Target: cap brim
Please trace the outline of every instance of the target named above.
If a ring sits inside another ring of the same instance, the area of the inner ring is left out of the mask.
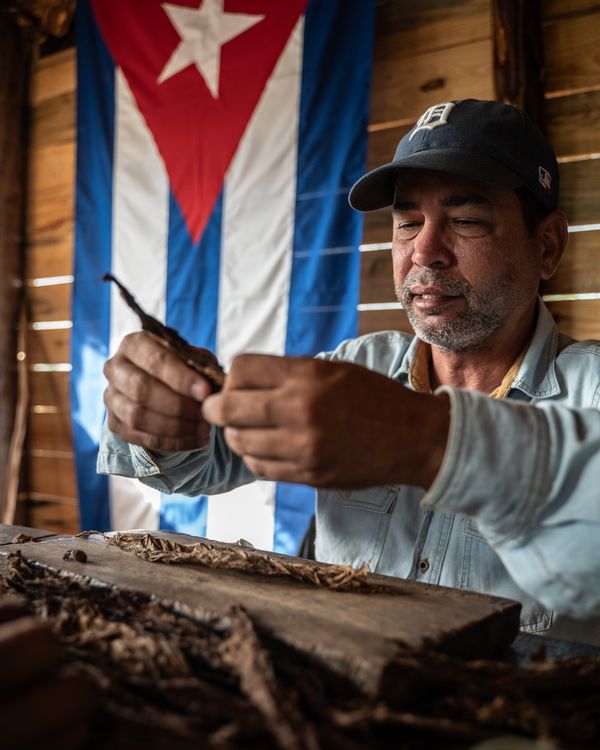
[[[500,188],[513,189],[523,185],[522,179],[505,166],[487,157],[476,154],[442,149],[418,152],[400,160],[391,162],[367,173],[354,184],[349,193],[348,199],[350,204],[355,210],[364,212],[376,210],[392,205],[397,174],[402,169],[412,168],[443,172],[463,177]]]

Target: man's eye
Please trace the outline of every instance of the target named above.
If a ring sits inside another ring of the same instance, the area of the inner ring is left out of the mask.
[[[417,234],[421,226],[421,222],[410,222],[407,221],[396,224],[396,233],[399,238],[408,238],[412,237]]]
[[[488,234],[490,230],[489,222],[479,219],[456,218],[452,220],[452,224],[456,232],[464,236],[482,236]]]

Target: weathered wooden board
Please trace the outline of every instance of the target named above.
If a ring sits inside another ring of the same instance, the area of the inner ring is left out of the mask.
[[[559,96],[570,93],[600,89],[600,47],[597,42],[600,37],[600,9],[593,12],[567,17],[543,24],[543,37],[546,75],[545,84],[546,96]]]
[[[370,122],[374,124],[399,120],[406,123],[414,122],[427,107],[437,102],[468,97],[483,99],[494,98],[492,71],[492,46],[490,38],[472,43],[406,58],[399,54],[392,54],[380,61],[374,60],[373,78],[377,83],[372,92]]]
[[[73,90],[55,97],[45,100],[32,109],[31,126],[31,135],[30,148],[36,148],[59,143],[74,143],[76,135],[75,129],[76,123],[75,88]]]
[[[36,413],[31,411],[28,417],[28,446],[40,449],[48,449],[72,451],[71,422],[69,412],[57,413]]]
[[[442,0],[415,3],[401,2],[394,1],[381,3],[377,6],[376,19],[376,42],[373,53],[375,60],[386,59],[393,55],[397,58],[414,56],[489,38],[491,33],[491,3],[487,0]]]
[[[53,497],[61,497],[72,500],[74,504],[77,497],[77,489],[73,469],[73,461],[72,456],[66,457],[60,454],[56,455],[45,455],[31,452],[28,456],[28,485],[29,491],[39,497],[46,495]]]
[[[392,239],[392,217],[390,208],[383,209],[369,212],[364,215],[363,232],[362,242],[365,244],[378,243],[389,243]]]
[[[544,294],[600,293],[600,230],[571,233],[565,253],[555,276],[543,284],[542,290]]]
[[[20,534],[25,534],[34,538],[34,539],[50,537],[55,535],[53,532],[39,528],[34,528],[21,526],[0,524],[0,545],[12,544],[15,537]]]
[[[600,223],[600,159],[590,159],[592,160],[570,162],[560,165],[560,206],[565,212],[570,224],[574,225]]]
[[[49,529],[53,532],[59,534],[76,534],[81,530],[77,499],[57,497],[42,493],[29,492],[27,501],[28,517],[28,522],[38,527]]]
[[[600,91],[596,91],[549,99],[545,102],[546,124],[548,137],[559,159],[570,159],[600,153],[600,129],[598,125],[600,118]]]
[[[65,283],[51,286],[27,287],[27,296],[29,301],[31,318],[32,321],[43,321],[70,320],[71,316],[71,303],[72,283]]]
[[[53,231],[39,233],[29,236],[27,247],[25,272],[27,282],[34,279],[70,275],[73,271],[73,231],[72,222],[65,222]]]
[[[588,339],[595,339],[600,340],[600,300],[575,300],[548,303],[549,308],[557,323],[559,330],[579,340]]]
[[[27,350],[30,363],[66,363],[70,362],[70,352],[71,329],[61,329],[51,330],[29,330],[27,338],[28,345]]]
[[[58,411],[68,411],[69,407],[69,373],[63,372],[29,372],[30,402],[31,405],[47,405],[56,406]]]
[[[557,17],[562,16],[567,16],[571,14],[577,14],[586,11],[596,9],[599,5],[597,0],[544,0],[540,4],[541,17],[543,21],[553,20]]]
[[[371,695],[377,691],[385,666],[401,647],[433,649],[471,657],[488,655],[511,642],[518,631],[518,604],[503,599],[381,576],[371,576],[373,583],[389,586],[396,593],[371,593],[337,592],[277,576],[264,576],[223,569],[210,569],[188,565],[166,565],[146,562],[109,544],[101,537],[71,539],[58,537],[35,543],[2,546],[0,556],[17,549],[29,560],[37,561],[55,570],[63,569],[78,577],[89,576],[93,582],[108,583],[123,589],[151,593],[160,599],[176,602],[190,608],[202,619],[226,613],[232,606],[242,604],[250,615],[278,638],[305,652],[314,653],[349,676]],[[67,549],[80,548],[87,554],[87,564],[62,560]],[[167,535],[176,540],[178,535]]]
[[[30,104],[35,107],[48,100],[74,91],[76,83],[76,62],[75,49],[71,48],[40,59],[32,75],[32,84],[30,94]]]
[[[390,302],[396,300],[393,279],[392,257],[390,250],[379,250],[361,253],[361,282],[360,303],[373,303]]]
[[[62,223],[67,216],[72,223],[74,208],[75,159],[75,142],[45,144],[35,149],[35,158],[31,161],[28,179],[29,204],[27,215],[27,225],[30,232],[52,229],[58,222]]]
[[[398,143],[405,134],[409,132],[414,123],[392,127],[379,128],[374,125],[369,132],[367,158],[369,170],[380,166],[392,160]]]

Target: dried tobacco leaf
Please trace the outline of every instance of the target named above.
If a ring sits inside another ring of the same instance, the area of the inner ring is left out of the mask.
[[[210,352],[193,346],[174,329],[163,324],[157,319],[145,312],[125,286],[115,277],[109,273],[103,275],[103,281],[112,281],[117,285],[123,299],[129,308],[137,314],[142,326],[142,330],[149,332],[158,338],[163,345],[173,350],[184,361],[186,365],[200,374],[210,382],[215,393],[222,389],[225,379],[225,372],[214,356]]]

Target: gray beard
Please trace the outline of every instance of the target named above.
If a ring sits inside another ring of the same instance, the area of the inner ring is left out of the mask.
[[[484,290],[476,291],[467,281],[447,279],[444,273],[429,269],[407,277],[401,286],[396,285],[396,296],[405,309],[409,320],[416,334],[421,340],[442,350],[455,353],[481,350],[502,329],[519,301],[519,294],[516,288],[514,271],[510,270],[492,286]],[[459,295],[464,297],[466,304],[463,310],[451,321],[441,323],[427,320],[428,316],[439,314],[443,309],[434,308],[426,312],[424,317],[415,313],[412,306],[413,297],[409,288],[417,284],[425,287],[433,286],[450,295]]]

